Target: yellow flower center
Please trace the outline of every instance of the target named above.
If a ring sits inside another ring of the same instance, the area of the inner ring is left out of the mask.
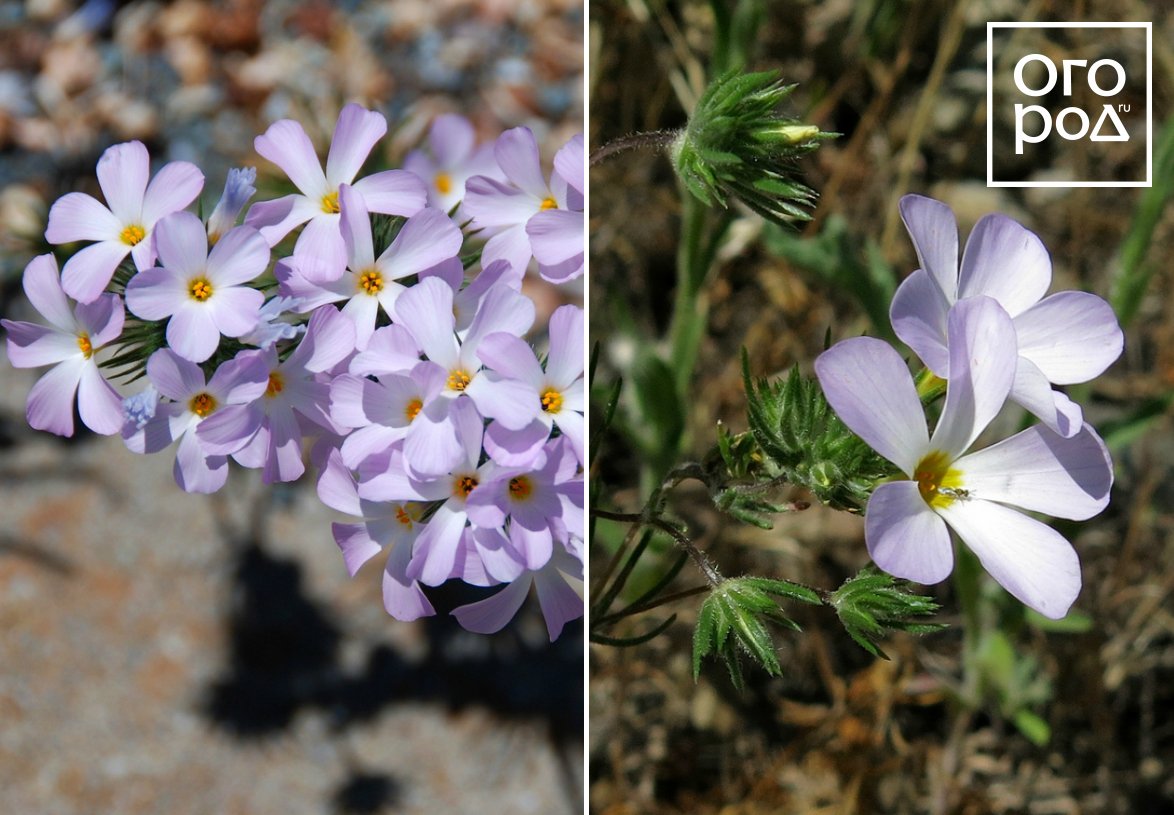
[[[207,416],[213,412],[217,407],[216,399],[210,394],[206,392],[202,392],[192,397],[189,403],[189,408],[191,412],[202,418]]]
[[[339,195],[337,191],[324,195],[321,200],[321,208],[324,213],[332,214],[336,214],[340,212]]]
[[[464,499],[478,486],[479,482],[475,476],[469,475],[464,475],[455,477],[453,484],[453,495]]]
[[[540,211],[544,211],[552,209],[557,209],[557,201],[552,197],[548,196],[540,203]]]
[[[922,458],[915,469],[914,478],[923,499],[932,507],[945,508],[959,498],[967,497],[968,493],[962,486],[962,475],[958,470],[950,468],[951,463],[943,451],[932,451]]]
[[[409,422],[412,422],[420,412],[423,406],[422,400],[418,399],[411,399],[405,407],[405,415]]]
[[[533,485],[529,478],[525,476],[518,476],[513,478],[509,482],[508,487],[511,498],[518,500],[523,500],[529,497],[533,491]]]
[[[87,334],[79,334],[77,340],[78,346],[86,359],[92,358],[93,353],[93,346]]]
[[[552,388],[549,388],[541,394],[541,402],[542,410],[549,413],[557,413],[561,410],[563,399],[560,392]]]
[[[145,229],[139,225],[128,225],[120,234],[120,239],[125,243],[131,246],[135,246],[145,238]]]
[[[381,292],[384,286],[384,281],[381,273],[376,269],[369,269],[362,272],[358,278],[358,285],[360,290],[371,296],[376,296]]]
[[[414,503],[407,503],[399,506],[396,510],[395,516],[397,521],[402,525],[410,529],[420,516],[419,505]]]
[[[437,173],[434,178],[435,187],[441,195],[446,195],[450,193],[452,189],[452,180],[450,175],[443,171]]]
[[[268,398],[273,398],[279,394],[284,390],[284,379],[282,375],[279,371],[274,370],[270,372],[268,379],[267,387],[264,395]]]
[[[188,289],[190,298],[202,303],[211,297],[213,290],[211,283],[204,276],[190,280]]]
[[[457,391],[464,391],[471,381],[471,377],[464,370],[456,369],[451,372],[447,380],[447,385],[449,389]]]

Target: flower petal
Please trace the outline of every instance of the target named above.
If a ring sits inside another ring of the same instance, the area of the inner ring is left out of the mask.
[[[75,319],[69,303],[62,288],[56,260],[52,254],[44,254],[34,258],[25,268],[22,281],[25,294],[36,310],[56,328],[72,333],[75,329]]]
[[[261,308],[264,302],[264,294],[260,291],[243,286],[227,286],[214,292],[211,302],[210,316],[219,333],[229,337],[240,337],[252,331],[257,326]]]
[[[338,523],[332,523],[331,528],[334,539],[340,550],[349,576],[353,577],[365,563],[382,551],[382,547],[372,539],[364,524]]]
[[[1009,394],[1009,398],[1039,418],[1052,430],[1065,437],[1071,436],[1079,432],[1083,422],[1083,413],[1081,408],[1064,394],[1052,389],[1047,379],[1032,362],[1022,356],[1017,359],[1014,383]]]
[[[204,175],[195,165],[185,161],[176,161],[164,165],[147,186],[142,202],[142,218],[145,225],[150,226],[163,217],[184,209],[196,199],[204,186]]]
[[[205,378],[202,369],[196,364],[181,357],[169,348],[163,348],[154,352],[147,362],[147,374],[151,382],[162,395],[176,402],[185,402],[193,396],[205,389]]]
[[[339,216],[320,214],[311,219],[298,237],[295,247],[294,258],[300,271],[309,283],[324,284],[339,279],[346,268],[346,247],[340,229]]]
[[[435,614],[435,610],[417,582],[405,576],[412,549],[405,541],[393,546],[386,564],[382,581],[382,593],[385,610],[394,618],[401,621],[411,621]]]
[[[82,366],[79,383],[78,400],[79,413],[83,423],[92,431],[101,435],[113,435],[119,433],[124,422],[123,399],[117,392],[102,376],[92,359]]]
[[[535,574],[534,582],[539,602],[545,621],[550,641],[555,641],[560,635],[566,623],[583,616],[583,599],[565,579],[552,563]]]
[[[348,183],[339,188],[340,216],[340,229],[346,249],[347,266],[353,271],[361,272],[374,264],[373,240],[370,216],[363,199]]]
[[[57,329],[22,321],[1,320],[0,323],[7,333],[7,349],[10,363],[16,368],[31,368],[52,365],[81,354],[77,336]]]
[[[458,255],[462,245],[462,235],[460,230],[445,213],[437,209],[427,208],[408,219],[395,239],[379,259],[379,265],[388,269],[390,278],[397,279],[419,273]]]
[[[573,305],[563,305],[554,311],[549,320],[549,350],[546,365],[546,376],[555,385],[566,389],[584,373],[584,350],[585,338],[583,309]]]
[[[421,281],[403,293],[397,301],[397,312],[400,324],[406,328],[430,360],[448,369],[454,368],[458,360],[458,344],[453,328],[452,306],[453,302],[453,291],[441,280],[431,277]]]
[[[188,297],[184,281],[178,274],[163,268],[155,268],[140,272],[131,278],[126,288],[126,304],[132,313],[145,320],[160,320],[168,317],[187,301]]]
[[[195,434],[188,431],[181,439],[177,449],[177,458],[172,472],[178,486],[188,493],[209,494],[217,491],[226,484],[228,473],[228,462],[225,456],[209,456],[203,448]]]
[[[495,142],[494,153],[498,163],[507,178],[516,186],[529,195],[540,200],[548,195],[548,188],[541,171],[539,153],[536,139],[532,131],[525,127],[516,127],[502,133]]]
[[[193,301],[185,304],[174,313],[168,323],[166,333],[168,345],[185,359],[198,363],[209,359],[216,350],[220,341],[220,332],[216,325],[212,309],[205,304]]]
[[[928,440],[923,410],[912,379],[901,357],[888,343],[874,338],[859,337],[841,341],[818,357],[815,363],[815,371],[826,397],[840,419],[876,451],[911,476]]]
[[[483,417],[501,422],[508,429],[521,430],[531,423],[540,412],[540,404],[538,392],[534,386],[514,379],[500,378],[491,373],[483,372],[473,378],[472,382],[465,388],[465,394],[471,399]]]
[[[1085,382],[1099,375],[1120,356],[1123,348],[1123,334],[1111,306],[1101,298],[1087,292],[1063,291],[1045,298],[1016,317],[1015,324],[1019,340],[1019,353],[1037,366],[1050,382],[1057,384],[1069,384]]]
[[[580,133],[571,138],[555,155],[553,165],[555,170],[568,185],[580,193],[585,193],[585,147],[583,134]]]
[[[977,498],[1009,504],[1028,510],[1073,520],[1084,520],[1098,514],[1108,504],[1113,478],[1112,463],[1104,443],[1087,423],[1075,436],[1065,438],[1044,427],[1034,426],[996,444],[961,458],[953,465],[961,472],[963,486]]]
[[[407,569],[407,575],[427,585],[436,586],[453,576],[463,531],[467,520],[464,511],[453,506],[453,502],[449,501],[442,505],[430,519],[416,540],[412,558]]]
[[[293,120],[286,119],[272,123],[265,133],[254,140],[256,152],[280,167],[300,191],[310,199],[317,201],[329,192],[327,181],[313,145],[301,124]]]
[[[545,375],[535,356],[532,348],[524,341],[515,335],[504,332],[495,332],[485,336],[476,347],[475,353],[483,365],[504,376],[538,388],[542,385]]]
[[[940,288],[942,295],[951,303],[956,299],[958,284],[958,249],[959,245],[957,225],[953,213],[947,205],[939,201],[918,195],[905,195],[899,202],[900,213],[913,242],[921,267]]]
[[[890,309],[890,318],[895,334],[915,352],[925,365],[939,377],[949,378],[949,355],[946,343],[947,337],[946,317],[949,310],[949,303],[925,270],[919,269],[903,281],[894,295]]]
[[[464,160],[474,149],[475,135],[472,125],[465,117],[455,114],[446,114],[437,117],[433,122],[429,135],[429,146],[438,166],[442,168],[451,168]]]
[[[979,559],[983,566],[1000,585],[1024,604],[1050,619],[1059,619],[1065,616],[1079,593],[1081,586],[1080,564],[1077,554],[1069,542],[1053,529],[1017,511],[992,502],[977,500],[955,501],[939,511],[948,523]]]
[[[106,201],[114,215],[125,225],[141,224],[144,196],[150,172],[148,151],[140,141],[132,141],[111,146],[103,154],[97,164],[96,173]]]
[[[369,211],[378,213],[405,216],[411,216],[422,210],[427,203],[427,192],[423,181],[414,174],[403,170],[387,170],[362,178],[353,184],[354,189],[362,196]]]
[[[534,257],[543,265],[555,265],[563,263],[583,253],[584,249],[584,213],[558,209],[539,212],[527,222],[526,229],[532,248]]]
[[[74,432],[74,404],[80,378],[87,361],[80,356],[64,361],[48,371],[33,385],[27,400],[26,416],[30,427],[41,430],[70,438]]]
[[[272,248],[295,228],[309,220],[322,211],[321,207],[303,195],[292,194],[270,201],[258,201],[249,208],[245,220],[245,225],[257,229]]]
[[[67,261],[62,271],[61,281],[64,292],[81,303],[91,302],[101,295],[110,281],[117,267],[131,250],[130,246],[120,241],[103,241],[84,248]]]
[[[962,454],[986,427],[1003,406],[1014,379],[1017,356],[1015,330],[1010,318],[1000,304],[991,298],[980,296],[961,300],[952,306],[947,319],[950,360],[950,375],[945,404],[930,443],[932,449],[944,451],[951,460]]]
[[[50,209],[45,237],[47,241],[54,244],[69,243],[82,240],[95,241],[118,240],[124,225],[108,208],[87,193],[71,192],[58,199]]]
[[[490,634],[499,631],[513,619],[528,595],[533,579],[523,576],[508,584],[499,592],[483,600],[457,607],[451,612],[463,628],[474,633]]]
[[[897,481],[880,484],[869,499],[865,517],[865,536],[870,555],[880,569],[894,576],[928,585],[942,581],[952,572],[954,559],[952,546],[945,522],[931,509],[920,494],[917,483],[912,481]]]
[[[206,270],[210,281],[221,286],[233,286],[252,281],[266,270],[270,259],[270,249],[268,243],[258,231],[249,227],[244,226],[231,229],[216,242],[207,257]]]
[[[1041,299],[1051,283],[1051,262],[1046,248],[1037,236],[1009,217],[995,213],[981,218],[970,235],[962,258],[958,294],[959,299],[981,295],[996,299],[1013,318]]]
[[[333,135],[326,163],[326,179],[332,187],[353,181],[376,143],[387,131],[387,122],[382,114],[366,109],[355,103],[350,103],[343,108],[339,115]]]
[[[160,266],[183,276],[202,274],[206,271],[208,251],[208,240],[204,225],[197,216],[188,212],[176,212],[162,219],[155,227],[154,233]]]

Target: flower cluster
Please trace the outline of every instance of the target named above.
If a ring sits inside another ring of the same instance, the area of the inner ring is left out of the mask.
[[[901,200],[901,213],[922,264],[896,291],[890,313],[894,331],[920,358],[932,374],[947,381],[945,400],[931,436],[917,387],[898,351],[883,341],[865,337],[843,340],[816,360],[816,372],[830,405],[847,425],[901,473],[875,488],[865,510],[865,537],[870,554],[879,567],[893,575],[929,585],[944,580],[953,570],[952,528],[998,582],[1025,605],[1052,619],[1065,617],[1080,591],[1079,558],[1070,543],[1051,527],[1024,514],[1020,509],[1078,521],[1094,516],[1107,505],[1113,478],[1111,459],[1102,440],[1084,418],[1080,407],[1051,386],[1086,382],[1104,371],[1121,354],[1124,338],[1110,305],[1094,295],[1070,290],[1043,297],[1051,282],[1050,257],[1038,237],[1010,218],[996,213],[980,219],[969,238],[959,267],[957,227],[951,210],[940,202],[912,194]],[[1009,399],[1038,417],[1043,422],[973,453],[971,447]]]
[[[319,498],[356,521],[334,524],[334,536],[350,573],[386,550],[382,593],[388,613],[406,621],[435,613],[424,588],[453,579],[502,590],[452,612],[468,630],[494,632],[509,622],[534,585],[552,640],[582,612],[584,418],[583,395],[584,322],[581,308],[565,304],[537,327],[535,305],[520,289],[532,257],[545,279],[562,284],[583,274],[583,139],[578,135],[557,153],[550,178],[543,176],[534,135],[516,127],[478,150],[470,123],[457,116],[440,117],[431,129],[430,150],[411,154],[405,168],[358,175],[388,125],[382,115],[351,103],[339,115],[324,169],[301,124],[279,120],[254,142],[258,153],[282,169],[298,192],[252,204],[255,170],[233,170],[207,223],[186,209],[204,188],[202,172],[187,162],[168,163],[151,179],[148,150],[138,141],[115,145],[101,156],[96,173],[106,203],[77,191],[60,198],[50,210],[46,239],[53,244],[88,242],[60,270],[52,253],[32,259],[23,275],[26,296],[50,325],[4,320],[9,357],[16,367],[54,366],[32,387],[26,412],[31,427],[72,436],[75,413],[96,434],[121,434],[131,451],[150,454],[175,447],[174,479],[186,491],[208,493],[225,486],[230,461],[262,471],[265,482],[293,481],[316,465]],[[108,379],[145,374],[149,385],[125,400]],[[527,340],[529,334],[544,340],[541,356]]]

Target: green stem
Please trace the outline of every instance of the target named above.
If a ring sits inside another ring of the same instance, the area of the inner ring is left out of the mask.
[[[981,611],[981,569],[976,557],[966,547],[957,547],[955,568],[953,574],[955,589],[958,596],[963,618],[963,641],[961,698],[968,709],[974,710],[981,702],[981,681],[979,655],[983,623]]]

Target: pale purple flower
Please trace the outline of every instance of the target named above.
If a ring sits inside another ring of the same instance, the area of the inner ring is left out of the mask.
[[[207,228],[209,242],[215,244],[222,236],[235,227],[238,218],[246,203],[255,193],[256,169],[252,167],[230,169],[227,175],[224,189],[222,195],[208,219]]]
[[[1038,425],[975,453],[966,452],[1003,405],[1015,377],[1016,335],[1011,319],[997,302],[985,295],[961,299],[947,314],[950,378],[941,418],[930,437],[913,380],[898,353],[884,341],[863,337],[842,341],[816,359],[816,372],[828,401],[846,425],[901,471],[906,478],[877,485],[866,507],[865,534],[870,554],[879,567],[892,575],[926,584],[938,583],[953,571],[953,553],[948,527],[953,529],[999,583],[1021,602],[1053,620],[1064,617],[1081,587],[1079,559],[1071,544],[1052,528],[1010,507],[1076,520],[1088,519],[1106,507],[1112,482],[1111,462],[1104,444],[1088,424],[1068,439]]]
[[[585,442],[583,369],[584,327],[582,308],[564,304],[551,315],[549,349],[545,371],[541,366],[532,348],[520,338],[504,333],[487,334],[477,349],[477,355],[486,367],[508,378],[531,385],[539,398],[539,412],[531,424],[521,429],[511,429],[498,422],[491,423],[486,434],[486,450],[497,462],[506,466],[524,466],[545,443],[553,426],[569,439],[579,463],[583,463]]]
[[[54,366],[35,383],[28,396],[26,416],[31,427],[67,437],[73,435],[75,398],[82,422],[95,433],[110,435],[120,431],[123,421],[123,399],[101,375],[95,357],[96,352],[121,335],[125,316],[121,299],[115,294],[101,295],[91,302],[71,308],[61,283],[55,258],[50,253],[34,258],[25,269],[23,280],[24,291],[35,309],[50,323],[49,327],[22,321],[0,320],[7,333],[7,351],[11,363],[18,368]]]
[[[466,512],[475,525],[487,528],[506,527],[508,520],[509,540],[528,570],[536,570],[545,565],[552,555],[555,541],[566,541],[569,535],[561,498],[560,485],[573,480],[578,470],[578,461],[568,445],[556,440],[541,450],[541,455],[531,467],[501,468],[493,471],[466,499]]]
[[[297,241],[295,251],[301,270],[311,281],[322,282],[337,279],[346,265],[345,248],[339,226],[340,214],[339,190],[342,185],[351,184],[371,212],[409,216],[423,208],[427,200],[423,183],[413,174],[403,170],[388,170],[354,181],[376,142],[386,133],[386,121],[382,115],[352,103],[345,106],[340,113],[333,136],[324,172],[313,146],[300,123],[289,119],[276,122],[254,141],[256,152],[280,166],[300,192],[273,201],[257,202],[249,210],[244,223],[259,230],[272,247],[299,225],[306,224]]]
[[[450,412],[455,402],[471,399],[483,417],[499,421],[509,429],[519,430],[530,424],[539,411],[539,399],[531,385],[483,371],[476,352],[485,336],[500,331],[518,336],[528,330],[534,319],[534,304],[527,297],[502,284],[493,285],[481,302],[477,313],[463,340],[455,332],[452,289],[440,279],[429,277],[402,293],[397,305],[399,324],[409,331],[431,365],[439,368],[445,380],[445,387],[425,405],[411,425],[406,438],[405,455],[409,468],[420,474],[441,474],[450,471],[460,459],[462,450],[454,435]]]
[[[445,386],[445,374],[436,366],[419,364],[408,374],[384,374],[374,379],[347,373],[335,377],[331,384],[331,416],[340,427],[353,428],[340,447],[343,463],[356,470],[365,458],[383,452],[405,437],[411,424],[421,411]]]
[[[286,360],[280,362],[275,347],[262,352],[267,368],[267,386],[260,398],[243,405],[227,405],[199,425],[196,432],[209,454],[231,456],[243,466],[262,469],[265,483],[296,480],[306,471],[302,456],[302,442],[307,430],[340,434],[344,431],[331,420],[329,412],[329,378],[323,374],[344,361],[354,348],[354,326],[332,306],[324,306],[315,311],[299,344]]]
[[[489,598],[459,607],[452,612],[464,629],[478,633],[493,633],[499,631],[514,617],[533,587],[537,596],[546,624],[550,641],[557,640],[566,623],[583,616],[582,583],[582,563],[560,546],[556,546],[551,559],[539,570],[525,572]]]
[[[62,271],[62,287],[67,294],[81,302],[92,302],[103,292],[121,261],[130,253],[138,270],[149,269],[155,261],[154,226],[161,218],[184,208],[198,196],[203,186],[204,176],[194,165],[183,161],[167,163],[148,183],[150,172],[148,152],[142,143],[133,141],[109,147],[98,161],[96,173],[107,205],[87,194],[75,192],[66,194],[55,202],[50,211],[45,237],[50,243],[59,244],[86,241],[96,242],[72,256]]]
[[[561,283],[582,276],[585,250],[585,219],[583,202],[585,155],[583,137],[579,133],[559,150],[554,159],[555,175],[563,180],[568,188],[565,194],[565,207],[540,211],[527,222],[526,229],[542,277],[552,282]]]
[[[476,145],[473,127],[468,120],[458,114],[444,114],[434,120],[429,133],[429,151],[413,150],[404,159],[404,169],[417,175],[426,185],[430,205],[447,213],[464,198],[466,179],[476,175],[500,177],[501,173],[494,158],[492,144]]]
[[[226,456],[209,453],[195,431],[202,421],[228,405],[243,405],[258,399],[267,389],[269,369],[262,351],[245,351],[219,366],[208,382],[201,367],[164,347],[152,354],[147,363],[147,373],[156,391],[172,401],[157,405],[154,416],[147,423],[129,422],[123,433],[128,448],[137,453],[152,453],[160,451],[175,441],[179,442],[173,472],[176,483],[188,493],[210,493],[219,490],[226,482],[228,469]]]
[[[279,341],[292,340],[304,333],[306,325],[289,323],[282,318],[297,311],[301,303],[295,298],[278,296],[269,299],[261,308],[258,315],[258,323],[254,329],[240,337],[241,342],[267,350]]]
[[[489,541],[489,547],[477,548],[487,574],[494,582],[512,581],[524,568],[510,547],[500,545],[493,536],[469,538],[466,534],[467,521],[466,500],[497,468],[492,462],[481,463],[482,420],[469,400],[458,400],[450,412],[452,433],[461,451],[457,461],[447,472],[425,476],[413,475],[407,467],[390,467],[367,460],[360,469],[359,495],[372,501],[402,501],[441,502],[416,540],[407,575],[427,585],[438,585],[451,578],[460,577],[468,567],[462,562],[465,546]],[[409,465],[408,450],[404,448],[404,463]]]
[[[347,184],[340,188],[341,228],[346,247],[347,269],[336,280],[317,283],[302,272],[297,258],[281,263],[277,272],[283,293],[300,301],[300,310],[309,311],[324,303],[346,301],[341,311],[355,324],[357,349],[364,350],[375,328],[380,308],[390,317],[394,316],[396,300],[405,287],[400,281],[452,260],[460,270],[458,256],[462,242],[461,230],[441,210],[426,208],[408,218],[389,246],[375,258],[370,217],[361,197]]]
[[[264,296],[260,291],[244,285],[266,271],[270,253],[269,246],[255,229],[239,226],[229,232],[209,251],[204,225],[192,213],[180,212],[162,220],[156,230],[160,267],[142,271],[129,281],[126,289],[127,307],[137,316],[146,320],[169,319],[166,331],[167,343],[186,360],[201,362],[211,357],[218,347],[221,335],[239,337],[252,331],[257,325]]]
[[[1051,386],[1085,382],[1100,374],[1121,354],[1124,338],[1111,307],[1103,299],[1086,292],[1066,291],[1043,297],[1051,282],[1051,262],[1046,249],[1037,236],[1006,215],[992,214],[981,218],[970,235],[959,267],[957,226],[951,209],[940,201],[909,194],[900,201],[901,214],[915,246],[921,266],[901,284],[893,299],[890,315],[895,332],[937,376],[950,378],[946,315],[953,304],[969,297],[984,295],[997,300],[1013,320],[1019,346],[1010,398],[1044,421],[1053,430],[1068,437],[1082,431],[1082,409]]]
[[[521,280],[533,252],[527,229],[528,222],[540,212],[568,208],[568,183],[557,173],[553,174],[548,185],[542,174],[537,143],[529,128],[519,127],[504,132],[495,142],[495,157],[508,182],[504,182],[483,176],[476,176],[468,179],[463,209],[473,220],[474,228],[488,230],[492,235],[483,248],[482,263],[486,265],[501,258],[509,261],[514,279]],[[581,240],[578,251],[582,251]]]
[[[413,544],[425,525],[420,521],[426,505],[411,501],[369,501],[360,496],[353,476],[337,450],[331,452],[320,474],[317,486],[318,495],[324,504],[345,514],[361,518],[361,523],[332,523],[332,532],[342,554],[348,572],[352,578],[367,561],[386,550],[387,554],[382,580],[382,593],[385,608],[389,614],[399,620],[410,621],[435,614],[434,610],[417,581],[407,576],[407,567],[411,557]],[[379,465],[390,469],[400,467],[400,453],[388,451]]]

